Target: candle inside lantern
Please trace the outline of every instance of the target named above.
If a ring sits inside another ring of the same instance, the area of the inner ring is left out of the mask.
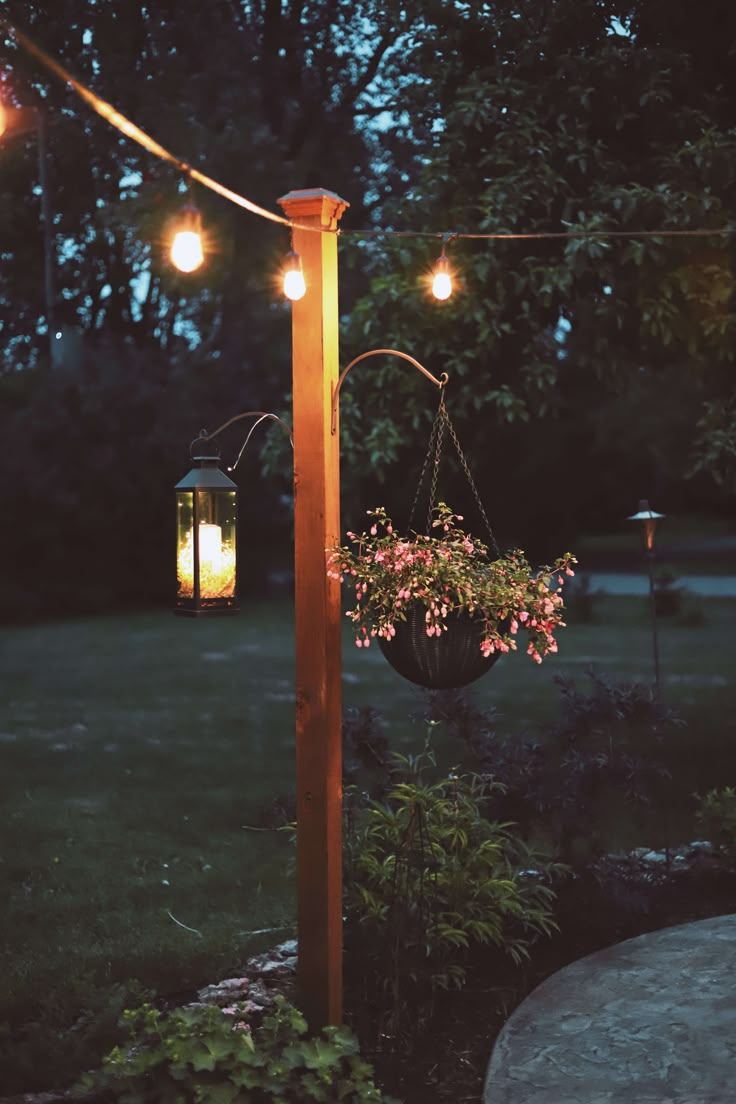
[[[215,574],[220,572],[222,568],[222,530],[219,525],[204,523],[200,523],[199,530],[199,550],[200,572],[204,570]]]
[[[226,598],[233,597],[235,593],[235,570],[236,562],[235,551],[229,542],[222,540],[222,528],[218,525],[202,522],[199,527],[199,590],[201,599]],[[178,556],[179,596],[184,597],[191,597],[194,592],[193,532],[190,528]]]

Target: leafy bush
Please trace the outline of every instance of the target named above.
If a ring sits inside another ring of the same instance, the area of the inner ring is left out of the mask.
[[[384,802],[360,798],[354,790],[348,795],[345,880],[347,919],[346,934],[348,964],[360,972],[364,1000],[378,1008],[376,1029],[398,1030],[410,1017],[417,1026],[421,1006],[430,1012],[437,991],[464,987],[469,956],[483,945],[496,945],[518,962],[528,956],[529,943],[555,929],[550,909],[555,895],[548,882],[552,874],[562,868],[549,866],[515,835],[510,824],[491,822],[485,815],[490,797],[500,787],[490,777],[478,774],[460,775],[454,772],[433,781],[427,775],[437,766],[429,746],[417,757],[392,756],[396,775]]]
[[[370,1067],[360,1058],[357,1040],[347,1027],[328,1027],[310,1038],[303,1015],[277,994],[272,1011],[255,1024],[252,1001],[240,1001],[225,1009],[211,1005],[190,1005],[164,1014],[148,1004],[123,1013],[129,1039],[106,1057],[102,1071],[86,1074],[77,1091],[103,1093],[104,1099],[121,1104],[299,1104],[303,1102],[362,1104],[395,1104],[374,1085]]]
[[[718,854],[729,863],[736,863],[736,787],[724,787],[722,790],[714,789],[702,796],[695,794],[699,804],[696,814],[696,818],[708,839],[717,850]]]
[[[512,820],[526,839],[543,837],[559,859],[569,865],[584,865],[604,850],[601,812],[610,796],[623,797],[632,807],[652,804],[662,781],[670,778],[660,751],[668,731],[682,723],[673,711],[656,700],[649,688],[636,683],[616,683],[591,670],[587,673],[592,683],[589,693],[578,690],[574,681],[556,677],[561,693],[559,719],[537,738],[520,733],[501,740],[495,730],[495,714],[474,709],[461,697],[436,696],[431,702],[431,716],[444,719],[453,731],[462,736],[482,770],[489,772],[503,785],[492,794],[495,817]]]

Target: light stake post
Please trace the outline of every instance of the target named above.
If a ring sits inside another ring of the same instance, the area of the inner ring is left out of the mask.
[[[641,527],[642,536],[648,570],[653,650],[655,677],[655,692],[657,701],[661,701],[661,684],[657,621],[656,598],[654,580],[654,539],[657,522],[666,516],[650,509],[648,500],[640,500],[638,513],[629,516],[627,520],[638,522]]]
[[[320,188],[290,192],[278,201],[293,224],[293,250],[300,256],[306,291],[292,306],[296,674],[297,901],[299,1003],[312,1029],[342,1022],[342,780],[341,601],[339,581],[327,577],[326,549],[339,542],[339,434],[331,432],[332,396],[339,377],[337,239],[336,229],[347,203],[332,192]]]

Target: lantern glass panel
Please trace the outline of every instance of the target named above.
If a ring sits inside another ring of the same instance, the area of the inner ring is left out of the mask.
[[[194,569],[193,546],[194,502],[193,491],[177,491],[176,495],[177,509],[177,598],[193,600],[194,596]]]
[[[223,491],[197,490],[197,514],[200,599],[203,606],[212,600],[231,599],[235,598],[236,570],[236,491]]]
[[[195,488],[176,491],[177,513],[177,613],[236,612],[236,527],[237,517],[236,490]]]

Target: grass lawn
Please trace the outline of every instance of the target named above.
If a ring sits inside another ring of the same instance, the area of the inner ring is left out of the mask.
[[[182,991],[238,966],[248,955],[293,933],[294,887],[286,872],[292,853],[284,833],[253,830],[271,800],[294,790],[293,624],[290,604],[248,605],[240,618],[192,621],[157,612],[0,630],[3,695],[0,701],[0,782],[3,824],[0,864],[2,994],[0,1000],[0,1085],[7,1094],[72,1080],[87,1032],[103,1034],[125,994],[110,987],[134,979],[160,992]],[[697,600],[703,625],[659,621],[664,696],[688,721],[669,749],[675,775],[670,791],[678,832],[692,831],[691,791],[736,782],[736,600]],[[597,598],[595,624],[572,624],[560,634],[560,654],[537,668],[523,655],[505,657],[471,691],[477,703],[500,712],[499,733],[537,730],[558,713],[556,674],[577,677],[582,688],[589,665],[612,677],[647,682],[652,678],[652,647],[647,604],[642,598]],[[382,712],[387,738],[396,748],[419,750],[424,737],[422,692],[393,673],[377,649],[355,650],[346,624],[344,655],[344,705],[372,705]],[[438,748],[443,763],[460,762],[464,751],[440,737]],[[621,826],[623,843],[659,842],[651,837],[636,839],[629,823]],[[657,833],[656,818],[646,830]]]

